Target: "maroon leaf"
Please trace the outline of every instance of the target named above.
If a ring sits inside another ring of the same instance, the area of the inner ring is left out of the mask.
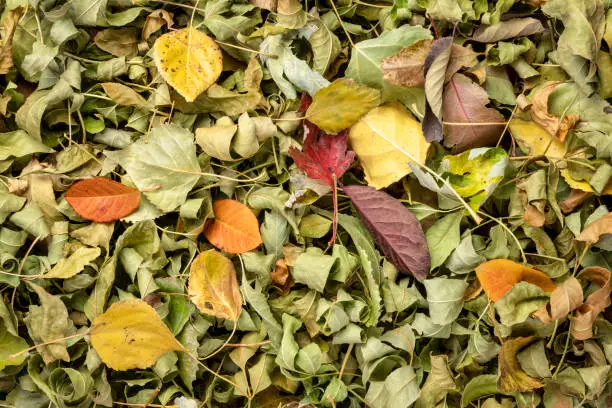
[[[462,74],[455,74],[445,89],[443,105],[443,115],[445,122],[445,145],[453,146],[453,152],[458,153],[472,148],[488,146],[495,146],[504,129],[504,117],[496,110],[485,106],[489,101],[486,91]]]
[[[430,267],[430,255],[425,235],[418,220],[415,215],[394,198],[386,193],[367,186],[344,186],[344,190],[351,200],[359,213],[364,223],[387,258],[401,272],[414,275],[418,280],[426,279]]]
[[[306,173],[308,177],[324,182],[332,188],[334,208],[332,235],[330,243],[335,240],[337,229],[337,191],[336,180],[340,178],[350,166],[355,157],[355,153],[351,151],[347,151],[347,136],[346,131],[336,134],[328,134],[322,131],[314,124],[304,119],[304,143],[301,152],[293,147],[289,149],[289,153],[300,170]],[[302,105],[309,105],[309,99],[302,97]]]

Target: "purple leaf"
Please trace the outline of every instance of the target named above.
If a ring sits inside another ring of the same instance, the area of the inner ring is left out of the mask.
[[[443,105],[443,114],[446,122],[444,142],[447,147],[453,146],[453,153],[459,153],[469,149],[488,146],[495,146],[504,130],[504,117],[495,109],[485,106],[490,102],[487,92],[481,87],[462,74],[455,74],[445,89]],[[458,123],[458,125],[449,123]]]
[[[393,197],[386,193],[367,186],[344,186],[344,190],[353,203],[366,227],[372,234],[376,242],[387,258],[400,272],[413,275],[419,280],[425,279],[430,268],[430,256],[425,235],[418,220],[414,214]]]

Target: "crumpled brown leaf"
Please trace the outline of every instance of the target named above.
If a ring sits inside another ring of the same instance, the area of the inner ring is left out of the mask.
[[[607,213],[607,214],[595,221],[588,225],[575,239],[579,241],[587,242],[591,244],[596,244],[600,240],[602,235],[607,234],[612,234],[612,213]]]
[[[553,136],[556,136],[560,141],[564,141],[569,130],[575,126],[579,119],[577,115],[565,114],[562,119],[561,117],[548,113],[548,99],[550,95],[561,82],[552,82],[535,91],[531,99],[530,112],[532,119],[545,129]]]
[[[603,267],[594,266],[586,268],[579,273],[577,277],[591,282],[599,286],[600,288],[588,296],[584,304],[577,309],[572,319],[571,334],[574,339],[579,340],[587,340],[593,336],[592,326],[599,314],[611,304],[610,295],[611,290],[610,281],[611,272]]]
[[[13,42],[13,37],[19,21],[25,12],[25,8],[23,6],[19,6],[11,10],[10,10],[4,20],[4,27],[3,44],[0,50],[0,74],[7,74],[13,66],[12,48]]]
[[[173,13],[166,11],[168,10],[159,9],[155,10],[148,15],[142,29],[141,35],[142,39],[146,40],[154,33],[160,29],[165,25],[170,29],[174,25],[173,18]]]
[[[396,53],[386,58],[381,61],[381,69],[383,73],[383,78],[390,83],[395,85],[409,87],[420,87],[424,85],[424,62],[431,49],[433,43],[433,39],[425,39],[416,42],[402,49]]]

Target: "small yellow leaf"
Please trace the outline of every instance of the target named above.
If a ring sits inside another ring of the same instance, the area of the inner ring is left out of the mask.
[[[154,46],[154,61],[163,78],[184,97],[187,102],[192,102],[203,92],[216,82],[222,71],[222,55],[218,46],[212,38],[193,28],[187,28],[171,32],[163,35],[156,40]]]
[[[386,187],[412,172],[408,164],[414,160],[424,164],[429,146],[424,137],[421,129],[421,125],[404,106],[398,103],[391,103],[376,108],[372,110],[352,127],[349,136],[349,141],[365,171],[365,175],[369,185],[378,189]]]
[[[104,313],[96,317],[93,322],[90,333],[92,345],[105,364],[115,370],[125,370],[137,368],[147,368],[151,366],[164,354],[169,351],[186,351],[183,347],[175,338],[152,307],[140,300],[131,299],[115,303]]]
[[[236,321],[241,313],[242,305],[242,300],[238,286],[235,269],[229,258],[214,250],[210,250],[200,254],[193,262],[191,266],[188,287],[188,294],[192,301],[202,313],[226,319]]]
[[[342,78],[323,88],[319,89],[315,94],[306,114],[307,119],[323,130],[329,133],[337,133],[351,126],[365,114],[380,103],[380,93],[378,90],[361,85],[350,79]]]
[[[555,137],[551,136],[544,128],[534,121],[528,121],[516,118],[510,121],[509,128],[512,135],[522,150],[526,153],[532,156],[544,155],[551,160],[556,161],[563,159],[565,155],[565,144]]]

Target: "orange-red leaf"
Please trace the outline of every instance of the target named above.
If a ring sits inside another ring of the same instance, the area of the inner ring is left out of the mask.
[[[114,181],[104,178],[99,177],[85,180],[78,182],[71,186],[65,195],[65,199],[80,216],[89,220],[102,223],[114,221],[122,218],[130,214],[138,208],[140,201],[140,192],[136,189]]]
[[[476,269],[476,273],[484,291],[491,300],[496,302],[517,283],[524,281],[538,286],[548,293],[555,289],[555,284],[545,273],[505,259],[496,259],[482,263]]]
[[[262,242],[257,219],[251,210],[246,205],[234,200],[226,199],[216,201],[213,206],[215,218],[213,222],[205,228],[204,233],[209,242],[218,248],[226,252],[237,254],[247,252],[259,246]]]

